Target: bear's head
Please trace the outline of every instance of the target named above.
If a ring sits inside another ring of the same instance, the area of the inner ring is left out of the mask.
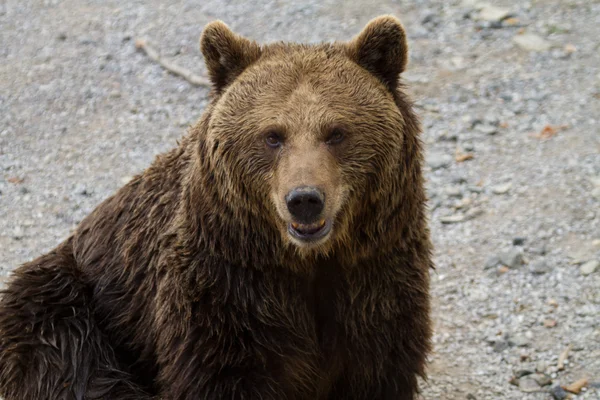
[[[419,125],[410,105],[399,88],[399,79],[407,64],[407,47],[405,30],[395,17],[383,16],[373,20],[351,42],[311,45],[277,43],[261,46],[234,33],[222,21],[213,22],[206,27],[200,39],[201,48],[213,86],[213,99],[200,125],[204,126],[201,140],[204,175],[211,175],[207,183],[214,186],[213,198],[227,209],[227,218],[240,220],[237,228],[246,235],[255,237],[258,229],[270,236],[269,244],[295,249],[296,255],[325,254],[350,248],[354,258],[373,249],[385,250],[384,235],[393,246],[400,240],[406,240],[422,217],[423,196],[420,169]]]

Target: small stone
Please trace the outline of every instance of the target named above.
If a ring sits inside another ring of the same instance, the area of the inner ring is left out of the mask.
[[[428,25],[435,26],[439,25],[440,21],[440,20],[436,13],[432,12],[427,12],[422,19],[421,22],[424,25]]]
[[[537,52],[543,52],[548,50],[551,48],[551,44],[547,41],[541,37],[537,35],[529,33],[518,35],[513,38],[514,43],[521,48],[528,51]]]
[[[548,272],[549,272],[549,270],[548,266],[545,261],[541,260],[531,264],[529,268],[531,273],[535,275],[542,275]]]
[[[485,5],[480,11],[478,18],[479,19],[490,22],[499,22],[511,16],[510,10],[503,8],[496,7],[491,5]]]
[[[552,382],[552,378],[549,376],[545,374],[541,373],[537,373],[537,374],[532,375],[533,379],[539,384],[537,385],[544,386],[550,385]]]
[[[447,167],[451,164],[453,159],[450,155],[444,154],[433,153],[429,153],[426,158],[427,164],[434,170]]]
[[[511,189],[512,185],[513,184],[509,182],[507,183],[494,186],[491,188],[493,193],[498,195],[505,194]]]
[[[466,397],[467,400],[477,400],[475,396],[473,394],[469,393],[468,393]]]
[[[520,369],[522,370],[518,370],[514,371],[514,376],[518,379],[519,379],[525,376],[532,375],[534,372],[532,370],[528,369]]]
[[[500,353],[509,348],[509,344],[507,341],[503,340],[497,340],[493,345],[493,350],[498,353]]]
[[[465,217],[468,221],[469,220],[473,219],[483,214],[484,213],[483,209],[476,207],[474,207],[467,211],[466,215],[465,213]]]
[[[59,33],[59,36],[58,34],[57,39],[61,41],[65,41],[67,38],[67,37],[66,33],[62,32],[63,33]]]
[[[533,254],[540,255],[544,255],[548,252],[547,251],[544,245],[541,245],[541,246],[529,248],[529,252]]]
[[[466,142],[462,144],[464,150],[470,152],[475,151],[475,147],[473,143],[471,142]]]
[[[484,265],[484,270],[486,270],[494,268],[500,264],[501,262],[501,260],[499,256],[495,255],[487,259],[487,260]]]
[[[507,251],[500,254],[499,255],[500,260],[502,264],[512,269],[516,268],[522,265],[523,261],[523,257],[521,251],[518,249],[511,249]]]
[[[471,186],[473,185],[467,187],[468,190],[473,193],[479,193],[483,192],[483,190],[482,188],[477,186]]]
[[[509,339],[509,343],[513,346],[520,347],[527,347],[531,344],[530,343],[529,339],[523,335],[515,335]]]
[[[545,373],[545,372],[547,368],[547,364],[543,361],[539,361],[536,365],[535,370],[539,373]]]
[[[536,392],[540,390],[540,386],[533,377],[529,376],[525,376],[519,380],[519,387],[521,391],[528,393],[532,392]]]
[[[455,175],[451,177],[452,183],[457,184],[467,183],[467,179],[465,176],[461,175]]]
[[[569,395],[568,394],[561,386],[557,385],[558,386],[554,386],[550,391],[550,395],[551,394],[553,399],[556,400],[562,400],[567,399]]]
[[[580,273],[585,276],[589,275],[599,270],[600,268],[600,261],[596,260],[590,260],[580,266]]]
[[[95,41],[89,37],[82,37],[79,41],[80,44],[85,45],[95,45],[96,43],[96,41]]]
[[[474,128],[479,132],[488,135],[493,135],[497,133],[499,129],[495,126],[490,124],[479,124]]]
[[[516,246],[521,246],[525,243],[526,239],[525,237],[514,237],[512,243]]]
[[[454,214],[456,215],[444,216],[446,217],[441,217],[440,220],[443,224],[448,224],[459,223],[465,221],[465,215],[461,214]]]
[[[449,186],[445,188],[445,192],[447,196],[452,197],[459,197],[459,198],[463,196],[461,188],[457,186]]]

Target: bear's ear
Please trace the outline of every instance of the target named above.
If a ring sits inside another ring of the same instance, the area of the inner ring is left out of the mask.
[[[405,70],[408,60],[408,48],[405,31],[399,20],[392,16],[380,16],[370,21],[364,29],[352,41],[348,43],[348,54],[353,60],[376,76],[391,90],[395,90],[398,84],[400,74]]]
[[[210,78],[217,92],[232,82],[246,68],[260,57],[261,50],[258,44],[236,34],[229,29],[227,25],[220,21],[215,21],[208,24],[205,28],[200,38],[200,47],[204,57]]]

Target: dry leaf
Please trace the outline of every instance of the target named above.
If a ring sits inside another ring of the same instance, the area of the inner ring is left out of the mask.
[[[506,266],[502,265],[504,266],[499,267],[498,270],[498,274],[500,274],[501,275],[506,273],[510,271],[510,269]]]
[[[16,184],[20,184],[24,182],[24,178],[15,177],[11,177],[6,180],[10,183]]]
[[[573,53],[577,51],[576,47],[572,44],[566,44],[564,48],[565,52],[570,53],[568,54]]]
[[[519,24],[519,19],[514,17],[510,17],[512,18],[508,18],[503,21],[504,24],[512,26]]]
[[[509,123],[507,122],[501,122],[499,125],[499,127],[504,129],[509,127]]]
[[[458,153],[455,156],[456,163],[457,162],[462,162],[473,159],[474,157],[475,156],[471,153],[466,153],[462,154]]]
[[[563,389],[569,392],[576,394],[580,393],[581,389],[587,385],[588,384],[588,380],[587,378],[583,378],[574,382],[569,385],[561,386]]]
[[[564,363],[568,357],[569,353],[572,348],[572,347],[571,343],[569,346],[567,346],[559,356],[558,360],[557,365],[558,370],[564,370]]]
[[[537,134],[532,135],[532,137],[540,139],[548,139],[554,136],[558,133],[558,131],[565,129],[569,126],[565,125],[562,125],[558,126],[547,125]]]

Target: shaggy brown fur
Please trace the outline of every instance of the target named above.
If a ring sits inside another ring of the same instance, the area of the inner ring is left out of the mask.
[[[83,221],[75,233],[55,250],[17,269],[0,302],[0,393],[6,400],[85,399],[414,399],[430,346],[429,293],[430,245],[425,210],[418,122],[405,95],[398,89],[399,76],[406,66],[407,48],[404,30],[395,18],[379,17],[350,43],[306,45],[276,43],[264,47],[236,35],[218,21],[207,26],[200,42],[214,87],[213,98],[203,117],[175,149],[157,158],[152,166],[104,202]],[[330,235],[319,243],[306,243],[290,238],[284,196],[291,188],[307,183],[325,192],[323,217],[334,222]],[[276,134],[278,144],[267,147],[264,139]]]

